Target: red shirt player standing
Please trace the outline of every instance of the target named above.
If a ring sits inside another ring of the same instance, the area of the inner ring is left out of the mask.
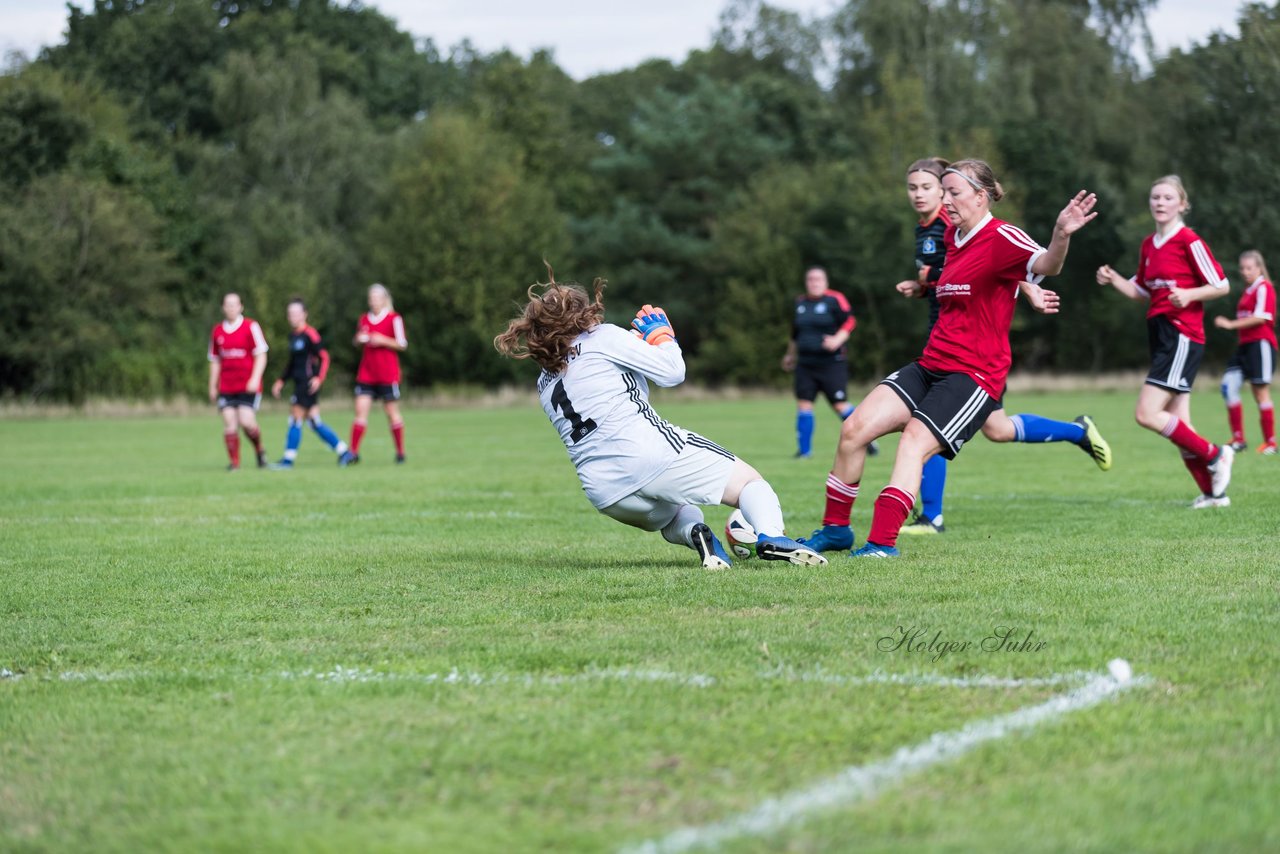
[[[230,462],[227,470],[234,471],[240,467],[239,427],[255,446],[258,467],[267,466],[259,427],[256,422],[256,411],[260,403],[262,377],[266,366],[268,346],[258,322],[243,315],[243,306],[238,293],[227,293],[222,304],[224,320],[212,328],[208,356],[210,365],[209,398],[217,405],[224,424],[224,438]]]
[[[1189,394],[1204,353],[1203,302],[1228,294],[1228,282],[1206,243],[1183,223],[1182,214],[1191,207],[1180,177],[1170,174],[1154,181],[1149,196],[1149,206],[1157,231],[1143,241],[1137,273],[1127,279],[1106,264],[1097,271],[1098,284],[1109,285],[1134,300],[1147,302],[1150,369],[1139,396],[1134,417],[1142,426],[1170,440],[1177,447],[1202,494],[1191,505],[1196,509],[1230,505],[1225,492],[1230,480],[1234,451],[1230,446],[1216,446],[1195,431],[1191,423]]]
[[[353,462],[359,462],[359,447],[366,429],[368,416],[374,399],[382,400],[396,447],[396,463],[405,462],[402,416],[398,406],[400,377],[399,354],[407,348],[403,319],[394,309],[389,291],[383,284],[373,284],[368,291],[369,312],[360,318],[354,342],[362,351],[355,384],[355,413],[350,444]]]
[[[1020,230],[991,216],[990,207],[1004,196],[988,164],[978,160],[963,160],[942,171],[943,209],[950,223],[946,261],[936,287],[941,312],[922,357],[886,377],[843,424],[835,464],[827,480],[827,504],[822,527],[804,542],[831,549],[837,541],[851,542],[850,513],[858,492],[870,441],[893,432],[901,432],[890,481],[877,498],[866,543],[851,556],[881,558],[898,556],[897,537],[913,505],[925,462],[938,453],[951,459],[999,407],[1010,362],[1009,333],[1015,299],[1023,278],[1035,282],[1061,271],[1072,235],[1095,217],[1096,196],[1080,190],[1059,214],[1049,247],[1042,247]],[[1055,301],[1057,295],[1040,291]]]
[[[1239,300],[1235,320],[1220,316],[1214,320],[1216,328],[1238,331],[1239,345],[1223,377],[1221,389],[1227,406],[1234,450],[1242,452],[1246,447],[1243,424],[1243,410],[1240,391],[1244,381],[1248,380],[1259,411],[1263,440],[1257,451],[1265,455],[1275,455],[1277,451],[1273,405],[1269,391],[1277,355],[1276,320],[1276,293],[1268,275],[1262,255],[1254,249],[1240,255],[1240,270],[1244,280],[1251,283]]]

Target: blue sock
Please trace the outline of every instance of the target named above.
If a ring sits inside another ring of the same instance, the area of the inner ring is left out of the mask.
[[[812,439],[815,427],[815,414],[811,411],[799,411],[796,418],[796,428],[799,454],[804,455],[810,454],[812,449]]]
[[[854,412],[855,408],[853,405],[847,405],[847,408],[841,410],[840,415],[842,421],[845,420]]]
[[[920,490],[921,512],[924,517],[932,521],[937,521],[943,514],[943,502],[948,465],[947,458],[939,454],[930,458],[924,465],[922,481]]]
[[[322,421],[318,418],[309,419],[309,423],[314,432],[332,449],[340,454],[345,452],[347,448],[346,444]]]
[[[296,458],[298,449],[302,436],[302,428],[300,420],[290,417],[286,438],[286,443],[284,457],[285,461],[292,461]]]
[[[1015,441],[1028,443],[1055,442],[1065,441],[1075,443],[1081,442],[1085,437],[1085,429],[1082,425],[1071,422],[1056,421],[1032,414],[1019,414],[1010,417],[1015,429],[1016,437]]]

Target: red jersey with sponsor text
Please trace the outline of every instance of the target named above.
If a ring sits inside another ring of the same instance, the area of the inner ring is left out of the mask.
[[[1020,281],[1038,282],[1042,277],[1032,275],[1030,269],[1035,260],[1046,251],[1023,231],[988,214],[980,224],[958,240],[954,226],[948,226],[945,234],[946,260],[935,288],[941,311],[919,363],[932,372],[965,372],[993,398],[1001,398],[1011,362],[1009,333]]]
[[[1259,278],[1245,290],[1238,303],[1236,318],[1261,317],[1267,321],[1262,324],[1239,330],[1239,343],[1243,345],[1258,341],[1266,341],[1273,347],[1278,346],[1275,328],[1276,308],[1276,295],[1274,286],[1263,277]]]
[[[1224,288],[1229,285],[1222,269],[1203,240],[1190,228],[1183,226],[1163,239],[1157,234],[1149,235],[1142,243],[1138,271],[1132,279],[1140,293],[1149,297],[1148,318],[1163,315],[1184,335],[1194,342],[1205,343],[1203,302],[1197,300],[1179,309],[1168,299],[1173,288],[1190,289],[1208,284]]]
[[[364,345],[355,382],[366,385],[385,385],[398,384],[400,380],[399,354],[397,350],[371,344]],[[380,315],[363,314],[359,320],[357,334],[377,333],[395,340],[404,347],[406,343],[403,321],[400,315],[392,311],[385,311]]]
[[[247,383],[253,372],[254,355],[268,351],[268,346],[259,324],[250,318],[243,316],[232,325],[224,321],[214,326],[211,332],[208,357],[211,362],[220,362],[219,394],[239,394],[248,392]]]

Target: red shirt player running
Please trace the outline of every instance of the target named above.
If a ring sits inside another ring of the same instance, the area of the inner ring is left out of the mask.
[[[1257,451],[1265,455],[1275,455],[1277,451],[1273,405],[1269,391],[1277,353],[1277,341],[1275,328],[1276,308],[1276,293],[1268,275],[1262,255],[1254,249],[1240,255],[1239,267],[1244,280],[1251,283],[1239,299],[1235,320],[1220,316],[1213,319],[1216,328],[1238,331],[1239,345],[1223,377],[1221,389],[1227,406],[1232,437],[1232,448],[1238,452],[1246,448],[1240,390],[1244,381],[1248,380],[1259,411],[1263,440]]]
[[[353,462],[359,462],[359,447],[366,429],[368,417],[374,399],[382,400],[396,447],[396,463],[405,462],[402,416],[399,409],[400,383],[399,353],[407,348],[403,319],[394,309],[389,291],[381,284],[373,284],[368,291],[369,312],[360,318],[354,342],[362,351],[355,387],[355,417],[352,428],[350,447]]]
[[[947,259],[936,287],[941,309],[923,356],[884,379],[844,423],[835,465],[828,479],[824,527],[814,534],[828,537],[833,530],[847,532],[851,508],[858,491],[869,443],[880,436],[902,431],[890,481],[876,500],[871,528],[864,546],[852,554],[856,557],[896,557],[896,540],[914,502],[924,463],[937,453],[952,458],[998,408],[1011,360],[1008,337],[1016,295],[1024,278],[1034,283],[1061,271],[1072,235],[1093,219],[1096,197],[1081,190],[1059,214],[1049,247],[1044,249],[1021,230],[991,216],[990,206],[1003,197],[1003,191],[986,162],[964,159],[945,170],[941,180],[944,193],[943,209],[949,221]]]
[[[262,377],[266,366],[268,346],[258,322],[243,315],[243,306],[238,293],[227,293],[222,304],[224,320],[212,328],[208,356],[210,365],[209,397],[218,407],[224,426],[224,439],[230,462],[227,470],[238,471],[240,463],[239,427],[254,445],[259,469],[267,465],[255,414],[261,399]]]
[[[1191,506],[1196,509],[1230,505],[1226,490],[1230,480],[1234,451],[1230,446],[1216,446],[1196,432],[1191,423],[1189,394],[1203,357],[1205,344],[1203,302],[1227,295],[1228,282],[1206,243],[1183,223],[1182,214],[1191,207],[1180,177],[1170,174],[1154,181],[1149,196],[1149,206],[1157,231],[1145,239],[1140,250],[1138,273],[1127,279],[1105,264],[1097,270],[1097,283],[1111,286],[1132,299],[1147,303],[1150,369],[1138,399],[1135,415],[1138,424],[1170,440],[1179,450],[1201,493]]]

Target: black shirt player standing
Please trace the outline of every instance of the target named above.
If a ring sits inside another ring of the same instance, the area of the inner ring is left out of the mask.
[[[824,395],[834,411],[843,421],[854,409],[847,396],[848,373],[845,346],[850,335],[856,326],[856,319],[845,296],[840,292],[830,289],[827,273],[823,267],[813,266],[805,271],[805,294],[796,299],[792,323],[792,334],[782,364],[783,370],[794,371],[794,386],[797,405],[796,431],[798,448],[796,455],[799,459],[811,457],[815,417],[813,406],[819,392]]]

